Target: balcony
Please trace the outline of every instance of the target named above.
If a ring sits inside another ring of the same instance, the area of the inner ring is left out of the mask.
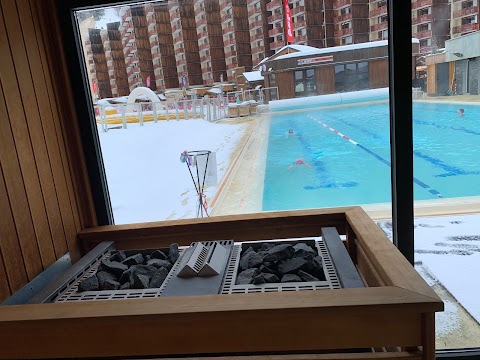
[[[227,26],[223,28],[223,34],[226,35],[230,33],[236,32],[235,31],[235,30],[234,26]]]
[[[179,66],[186,65],[186,59],[178,59],[176,60],[176,64],[177,68]]]
[[[477,31],[478,29],[478,23],[469,23],[471,24],[466,24],[459,26],[454,27],[453,29],[453,33],[455,34],[468,32]]]
[[[262,31],[261,33],[255,33],[255,34],[251,36],[251,40],[252,42],[257,40],[261,40],[264,39],[264,35]]]
[[[453,18],[458,18],[474,14],[478,14],[479,12],[479,8],[478,6],[475,6],[471,7],[463,9],[456,11],[453,12]]]
[[[306,27],[306,21],[304,20],[302,21],[296,21],[294,24],[294,29],[300,29]]]
[[[250,24],[250,28],[253,29],[260,28],[258,27],[263,27],[263,21],[261,20],[257,20],[255,21]]]
[[[224,40],[224,46],[233,45],[237,44],[236,43],[236,42],[235,38],[230,39],[229,37],[228,39]]]
[[[276,27],[268,31],[269,37],[271,37],[285,33],[284,32],[284,28],[282,27]]]
[[[180,34],[178,34],[173,37],[173,43],[174,45],[179,43],[183,42],[183,36]]]
[[[212,67],[202,67],[202,72],[205,73],[211,73],[212,71]]]
[[[285,42],[283,41],[277,41],[270,44],[270,50],[275,50],[280,48],[284,46],[285,46]]]
[[[258,46],[251,49],[252,52],[252,56],[254,54],[263,53],[265,51],[265,47],[263,46]]]
[[[418,39],[431,38],[432,36],[432,30],[426,30],[418,32],[415,34],[412,35]]]
[[[181,24],[173,24],[172,27],[172,33],[174,34],[180,31],[181,31],[182,27],[181,28]]]
[[[297,43],[302,42],[306,42],[308,39],[307,35],[299,35],[295,36],[295,42]]]
[[[298,6],[294,8],[293,7],[291,14],[292,16],[296,16],[297,15],[305,12],[305,6]]]
[[[237,56],[237,51],[233,50],[234,51],[225,51],[225,58],[227,59],[232,57]]]
[[[205,13],[205,8],[200,6],[196,8],[195,11],[195,17],[196,17],[201,14],[204,13]]]
[[[159,35],[158,34],[156,29],[152,29],[148,31],[148,34],[149,38],[153,36]]]
[[[283,14],[281,13],[277,13],[279,14],[274,14],[268,17],[268,23],[272,23],[276,21],[283,20]]]
[[[374,17],[382,15],[386,15],[387,13],[387,7],[385,6],[383,6],[374,10],[370,11],[369,16],[370,17]]]
[[[196,26],[199,27],[207,25],[207,20],[206,18],[204,19],[200,19],[196,22]]]
[[[185,53],[185,49],[182,47],[178,47],[180,48],[175,48],[175,52],[174,50],[176,56],[180,55],[181,54]]]
[[[379,23],[381,24],[376,24],[370,27],[371,29],[371,31],[378,31],[388,29],[388,22],[384,21],[386,22]]]
[[[352,18],[352,13],[347,13],[349,14],[344,14],[340,16],[336,16],[334,19],[336,23],[342,22],[344,21],[351,20]]]
[[[433,0],[417,0],[416,2],[412,3],[412,9],[416,9],[428,6],[431,6],[433,4]]]
[[[333,7],[335,9],[336,9],[349,5],[351,5],[352,1],[353,0],[334,0]]]
[[[207,55],[202,56],[200,57],[200,61],[203,63],[207,61],[211,61],[211,56]]]
[[[223,0],[220,5],[220,9],[221,11],[225,11],[227,9],[232,7],[232,5],[231,0]]]
[[[425,46],[420,48],[420,53],[423,54],[428,54],[432,52],[433,47],[431,46]]]
[[[199,51],[204,51],[210,48],[210,44],[208,43],[204,43],[199,46]]]
[[[282,0],[271,0],[266,6],[267,11],[272,11],[277,8],[280,7],[282,7]]]
[[[353,33],[353,28],[345,28],[347,29],[343,29],[335,31],[334,34],[335,37],[341,37],[354,34]]]
[[[209,37],[208,36],[208,32],[202,31],[203,32],[199,32],[197,35],[198,40],[205,38]]]
[[[252,8],[248,10],[248,15],[249,17],[257,14],[261,14],[262,13],[261,8],[252,7]]]
[[[412,24],[417,24],[427,22],[431,22],[433,18],[432,15],[433,14],[427,14],[419,17],[413,18],[412,19]]]

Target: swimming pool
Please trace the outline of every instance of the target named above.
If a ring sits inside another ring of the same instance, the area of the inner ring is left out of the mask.
[[[382,203],[391,201],[390,176],[389,111],[388,102],[374,104],[310,109],[303,111],[273,113],[271,118],[263,198],[263,211]],[[422,200],[480,195],[480,106],[470,105],[426,103],[414,103],[413,109],[414,153],[414,200]],[[291,166],[298,158],[307,163],[310,167],[303,164]],[[459,107],[466,109],[462,118],[456,114]],[[289,129],[293,129],[294,134],[287,134]]]

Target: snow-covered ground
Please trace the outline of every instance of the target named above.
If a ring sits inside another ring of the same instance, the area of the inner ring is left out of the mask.
[[[470,215],[464,215],[416,218],[414,222],[415,254],[415,262],[420,263],[434,279],[430,279],[420,272],[430,285],[438,281],[466,310],[476,321],[480,323],[480,281],[478,275],[480,271],[480,213]],[[456,320],[452,318],[453,314],[451,304],[446,304],[446,313],[437,315],[438,328],[445,331],[455,325]],[[392,221],[382,221],[378,224],[391,239]]]
[[[99,135],[114,216],[115,224],[134,223],[196,217],[197,201],[196,191],[186,164],[180,162],[180,154],[185,150],[209,150],[216,153],[218,184],[220,182],[231,160],[236,145],[246,128],[246,124],[227,124],[211,123],[198,119],[192,120],[148,122],[143,127],[138,124],[129,124],[127,129],[114,129],[103,133],[99,125]],[[219,185],[206,188],[207,199],[212,199]]]

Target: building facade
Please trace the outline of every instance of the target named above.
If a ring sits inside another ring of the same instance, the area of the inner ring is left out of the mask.
[[[370,26],[369,15],[369,0],[334,0],[333,4],[334,18],[334,32],[335,46],[361,43],[369,41]],[[371,30],[376,31],[376,26],[373,26]]]
[[[450,13],[451,15],[449,0],[412,0],[412,35],[420,40],[420,53],[427,54],[436,51],[440,48],[444,48],[446,39],[447,41],[450,36],[449,27],[450,29]]]
[[[480,16],[478,0],[457,0],[452,2],[451,7],[451,14],[450,35],[452,39],[457,37],[471,33],[479,30],[479,16]]]

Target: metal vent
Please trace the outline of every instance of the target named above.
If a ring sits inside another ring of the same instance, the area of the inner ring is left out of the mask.
[[[255,285],[250,284],[246,285],[236,285],[235,282],[238,270],[242,245],[238,244],[234,245],[228,264],[227,271],[222,289],[221,294],[250,293],[269,292],[299,291],[310,290],[333,289],[341,288],[332,260],[324,243],[320,237],[313,239],[289,239],[281,242],[286,242],[293,244],[300,242],[314,242],[316,248],[323,261],[326,280],[327,281],[290,283],[274,283]]]

